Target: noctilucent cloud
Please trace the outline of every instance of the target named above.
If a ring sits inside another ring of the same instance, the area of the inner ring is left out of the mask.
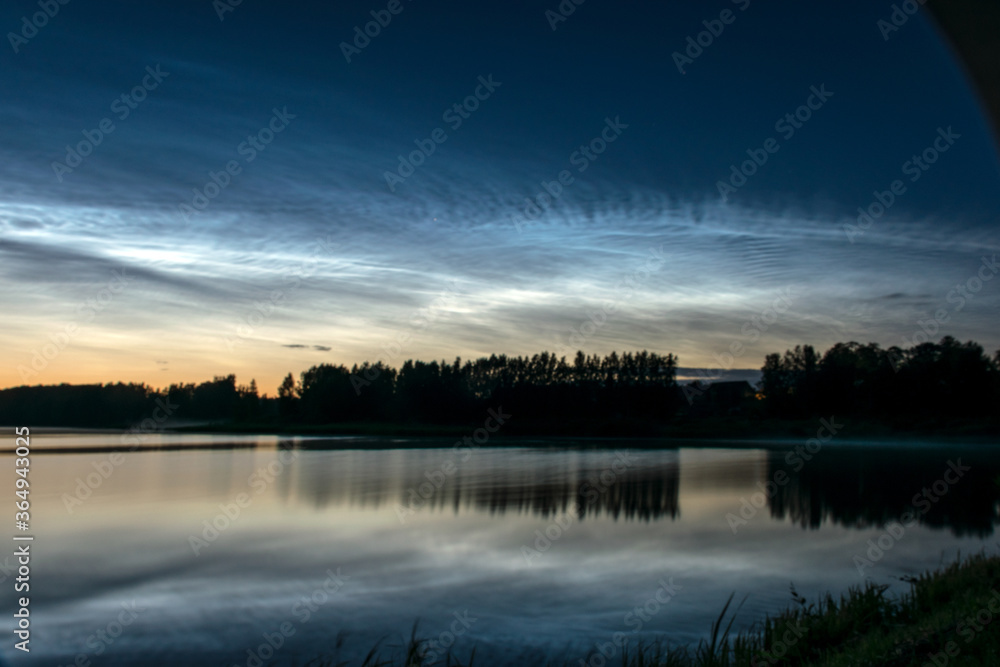
[[[435,3],[404,0],[332,3],[207,0],[181,3],[7,2],[0,13],[6,43],[0,47],[0,270],[4,280],[1,385],[142,380],[158,386],[230,373],[273,394],[282,375],[316,364],[466,358],[489,354],[647,349],[678,354],[685,373],[759,368],[766,353],[808,342],[820,348],[845,340],[903,345],[948,334],[997,349],[1000,172],[991,131],[961,66],[922,9],[886,31],[893,3],[768,3],[745,0],[706,3],[519,2]]]

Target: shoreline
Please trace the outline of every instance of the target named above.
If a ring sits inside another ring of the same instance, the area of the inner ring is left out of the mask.
[[[815,437],[820,418],[805,420],[714,420],[710,423],[694,422],[667,424],[643,423],[538,423],[518,424],[513,419],[496,434],[490,436],[490,441],[533,438],[546,439],[567,439],[593,441],[625,439],[638,442],[664,441],[668,442],[683,441],[749,443],[804,440]],[[419,437],[442,438],[467,436],[480,425],[472,423],[467,425],[407,424],[371,422],[348,422],[317,425],[225,422],[172,428],[169,432],[240,435],[267,435],[301,437],[345,436],[360,437]],[[1000,424],[987,420],[967,422],[915,424],[904,429],[878,422],[845,419],[841,430],[831,442],[846,442],[937,441],[988,442],[1000,440]]]
[[[408,450],[448,448],[472,434],[474,426],[412,424],[408,425],[371,423],[319,425],[314,426],[237,423],[200,423],[165,429],[147,434],[142,440],[174,436],[205,437],[205,442],[181,443],[134,442],[129,444],[114,442],[90,445],[40,448],[37,453],[86,453],[137,451],[250,449],[258,447],[253,438],[299,439],[296,446],[304,450]],[[764,428],[751,428],[745,423],[729,422],[724,429],[668,429],[658,435],[571,433],[536,432],[523,427],[519,432],[505,427],[479,446],[485,448],[609,449],[626,448],[638,450],[675,450],[683,448],[716,449],[761,449],[779,451],[816,437],[816,421],[760,423]],[[890,431],[883,428],[870,428],[871,424],[843,422],[843,429],[833,438],[823,442],[823,449],[866,451],[900,447],[913,448],[949,446],[976,449],[991,449],[1000,444],[1000,433],[989,432],[990,424],[978,424],[962,430]],[[31,427],[34,436],[118,436],[131,432],[126,429],[54,427]],[[13,454],[13,450],[0,449],[0,454]]]

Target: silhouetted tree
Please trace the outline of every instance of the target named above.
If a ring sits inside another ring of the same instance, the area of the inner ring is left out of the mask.
[[[954,419],[958,417],[991,416],[1000,398],[998,387],[998,360],[988,358],[980,345],[973,342],[960,343],[951,337],[945,337],[939,343],[927,342],[905,349],[893,347],[883,351],[875,342],[864,345],[854,342],[836,344],[825,353],[817,365],[811,347],[802,346],[786,352],[783,358],[775,354],[766,355],[760,386],[769,414],[782,417],[814,415],[823,411],[879,419],[893,418],[896,423]]]
[[[299,389],[300,415],[303,420],[314,423],[328,423],[349,420],[356,412],[357,395],[352,386],[350,373],[346,367],[339,365],[322,364],[313,367],[302,373]]]
[[[284,420],[291,420],[298,416],[298,392],[293,374],[288,372],[278,389],[278,410],[280,418]]]

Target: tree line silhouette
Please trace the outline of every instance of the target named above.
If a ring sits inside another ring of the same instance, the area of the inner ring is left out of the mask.
[[[378,363],[351,367],[323,364],[306,370],[297,383],[290,373],[279,388],[279,417],[309,423],[367,420],[444,424],[481,420],[484,409],[498,405],[526,420],[568,420],[586,413],[620,419],[656,419],[677,403],[676,357],[644,352],[612,354],[602,357],[578,353],[571,363],[546,351],[529,357],[494,355],[470,361],[438,362],[407,361],[397,370]]]
[[[902,419],[936,420],[993,416],[1000,401],[1000,350],[990,359],[979,344],[971,341],[962,343],[947,335],[939,343],[927,342],[907,348],[891,347],[884,350],[874,343],[864,345],[854,342],[836,344],[820,357],[810,345],[798,346],[781,354],[768,354],[765,360],[760,385],[767,414],[782,418],[791,418],[831,413],[839,416],[898,421]]]
[[[611,432],[628,432],[630,425],[671,424],[727,417],[787,420],[834,415],[900,424],[903,420],[946,420],[990,417],[1000,402],[1000,352],[990,359],[979,344],[945,337],[938,343],[928,342],[905,349],[853,342],[836,344],[821,356],[809,344],[766,357],[758,387],[735,383],[678,385],[676,356],[645,351],[589,355],[579,351],[571,361],[546,351],[529,357],[496,355],[463,362],[407,361],[397,369],[380,362],[352,366],[320,364],[303,371],[297,380],[290,372],[278,387],[276,396],[260,395],[255,381],[239,386],[233,374],[198,384],[174,384],[159,390],[142,383],[21,386],[0,390],[0,422],[43,426],[122,427],[138,423],[165,401],[175,421],[214,421],[291,426],[354,423],[454,425],[480,422],[487,408],[501,406],[521,425],[533,425],[541,432],[573,432],[573,424],[604,425]]]

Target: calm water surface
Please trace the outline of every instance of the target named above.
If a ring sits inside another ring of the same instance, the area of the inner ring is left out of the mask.
[[[0,650],[12,664],[69,665],[81,655],[94,664],[229,665],[282,664],[302,664],[312,657],[334,655],[337,633],[344,632],[339,658],[354,659],[381,639],[391,649],[419,618],[421,635],[453,646],[462,658],[474,644],[489,665],[534,664],[548,655],[583,657],[596,643],[664,635],[683,644],[703,637],[731,593],[747,597],[738,622],[747,626],[790,603],[789,585],[808,597],[872,580],[906,590],[900,579],[981,549],[996,552],[994,529],[1000,517],[1000,459],[995,448],[927,444],[829,444],[807,461],[797,457],[794,441],[716,448],[630,449],[627,441],[607,449],[590,449],[582,442],[523,441],[524,447],[453,449],[451,440],[421,441],[422,449],[403,449],[413,441],[161,435],[149,444],[183,449],[121,452],[112,461],[104,447],[121,444],[117,435],[65,434],[33,436],[31,487],[34,552],[31,575],[32,653],[16,655],[10,639]],[[891,537],[884,526],[911,511],[917,523]],[[4,588],[12,586],[14,558],[0,555]],[[3,479],[13,480],[13,456],[3,455]],[[14,608],[11,591],[2,597],[5,612]],[[868,551],[881,537],[884,553]]]

